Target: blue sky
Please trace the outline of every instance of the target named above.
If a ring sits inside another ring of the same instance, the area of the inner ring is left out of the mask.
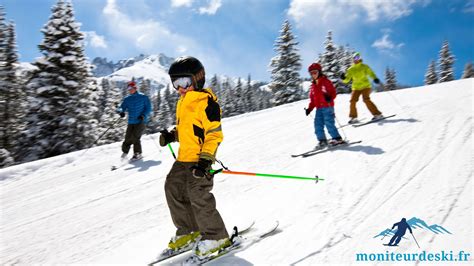
[[[383,80],[386,66],[396,69],[398,83],[410,85],[422,85],[429,62],[437,59],[443,40],[449,40],[451,50],[456,58],[455,77],[460,77],[466,63],[474,60],[474,0],[252,0],[72,0],[77,21],[82,24],[81,30],[87,33],[86,54],[91,59],[100,56],[114,61],[143,54],[163,53],[169,56],[192,55],[197,57],[205,64],[207,74],[214,73],[245,77],[250,73],[254,79],[269,81],[268,64],[275,54],[273,47],[284,19],[289,19],[298,42],[303,65],[301,75],[307,75],[305,69],[324,49],[323,43],[328,30],[332,30],[335,43],[350,46],[361,53],[364,59]],[[50,16],[50,10],[57,0],[1,0],[0,5],[4,6],[7,18],[15,22],[19,54],[21,62],[31,62],[40,55],[37,46],[44,36],[39,32]]]

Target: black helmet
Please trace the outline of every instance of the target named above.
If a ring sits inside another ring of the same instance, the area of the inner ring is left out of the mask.
[[[197,90],[201,90],[203,88],[205,81],[205,71],[203,66],[199,60],[193,57],[189,56],[181,56],[176,59],[171,65],[168,72],[172,81],[180,77],[192,77],[194,85]]]

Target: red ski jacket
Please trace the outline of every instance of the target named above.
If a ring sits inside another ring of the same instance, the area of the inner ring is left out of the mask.
[[[308,108],[311,112],[314,108],[318,108],[333,107],[334,105],[334,100],[336,97],[336,91],[332,83],[329,79],[323,76],[314,81],[313,80],[310,90],[309,94],[310,102]],[[324,95],[329,96],[330,100],[328,103]]]

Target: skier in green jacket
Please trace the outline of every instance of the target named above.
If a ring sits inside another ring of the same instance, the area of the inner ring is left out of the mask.
[[[373,116],[372,120],[376,120],[383,117],[381,112],[377,108],[370,98],[371,88],[371,84],[368,77],[372,78],[375,83],[379,85],[380,81],[369,66],[363,63],[360,53],[356,52],[353,56],[353,65],[349,67],[345,74],[340,75],[344,83],[349,83],[352,79],[352,92],[350,102],[350,111],[349,118],[350,116],[349,124],[353,124],[358,122],[357,118],[358,114],[357,113],[356,104],[361,94],[364,102],[369,110]]]

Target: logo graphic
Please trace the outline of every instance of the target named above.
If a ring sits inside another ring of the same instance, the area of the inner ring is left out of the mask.
[[[391,229],[386,229],[384,230],[374,237],[375,238],[381,237],[382,241],[386,236],[392,236],[389,243],[383,245],[390,246],[398,246],[402,238],[407,239],[404,235],[405,235],[407,230],[409,231],[413,238],[416,244],[419,246],[413,233],[413,229],[418,229],[428,231],[435,234],[453,234],[443,227],[437,224],[429,225],[421,219],[414,217],[407,221],[404,217],[398,222],[394,223]],[[395,230],[393,229],[398,228]]]

